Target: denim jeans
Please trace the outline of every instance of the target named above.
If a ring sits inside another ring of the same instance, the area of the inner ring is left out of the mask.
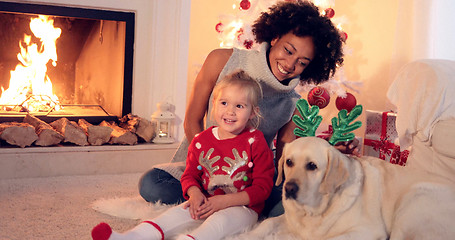
[[[148,202],[154,203],[159,201],[165,204],[178,204],[185,201],[183,197],[182,188],[179,180],[178,180],[168,173],[160,169],[154,168],[143,175],[139,182],[139,191],[141,196]],[[282,184],[279,186],[274,186],[272,190],[271,194],[265,203],[265,207],[260,217],[260,218],[273,217],[278,216],[284,213],[284,211],[281,200],[282,190]],[[275,175],[274,181],[276,179]]]

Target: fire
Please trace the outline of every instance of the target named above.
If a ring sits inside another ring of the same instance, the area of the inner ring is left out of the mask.
[[[59,110],[59,101],[57,96],[53,94],[51,81],[47,73],[47,63],[52,60],[52,65],[56,66],[57,61],[56,40],[61,36],[61,29],[53,26],[55,20],[43,15],[38,15],[40,17],[32,18],[30,22],[30,28],[34,36],[40,40],[40,44],[32,43],[32,36],[24,34],[24,39],[19,42],[20,52],[16,55],[20,63],[16,66],[15,70],[11,71],[11,76],[8,89],[6,90],[2,87],[2,93],[0,96],[0,105],[12,105],[21,107],[22,111],[24,110],[32,112],[55,110]]]

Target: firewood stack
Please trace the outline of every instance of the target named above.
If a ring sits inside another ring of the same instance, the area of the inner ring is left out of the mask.
[[[8,122],[0,123],[0,139],[5,141],[9,144],[23,148],[33,145],[40,146],[54,146],[62,143],[67,143],[72,145],[83,146],[91,145],[96,146],[107,144],[133,145],[139,142],[151,142],[155,135],[155,127],[149,120],[130,114],[120,119],[120,124],[104,121],[98,125],[91,124],[84,119],[80,119],[77,123],[66,118],[61,118],[49,124],[31,115],[27,115],[24,119],[22,123],[12,122]]]

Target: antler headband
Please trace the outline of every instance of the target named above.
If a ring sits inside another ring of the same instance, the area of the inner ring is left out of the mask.
[[[351,132],[358,128],[362,125],[361,121],[357,121],[351,124],[350,123],[356,119],[362,112],[362,105],[357,105],[348,113],[346,109],[342,109],[338,114],[338,118],[334,116],[331,121],[332,123],[333,133],[328,142],[332,145],[342,141],[349,141],[355,138],[355,134]],[[316,131],[320,124],[322,120],[322,116],[318,115],[319,111],[319,107],[315,105],[311,106],[308,103],[305,99],[301,99],[297,101],[296,106],[302,117],[295,115],[292,118],[293,122],[299,127],[294,129],[294,135],[301,137],[315,136]]]

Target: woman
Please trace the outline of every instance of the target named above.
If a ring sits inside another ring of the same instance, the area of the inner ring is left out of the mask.
[[[268,12],[263,12],[253,25],[253,32],[257,42],[261,44],[259,51],[235,49],[215,49],[207,57],[195,81],[185,116],[184,125],[186,139],[182,142],[173,159],[171,164],[160,165],[143,175],[139,183],[140,193],[146,201],[153,202],[160,201],[164,203],[171,204],[184,201],[179,180],[183,171],[187,153],[188,144],[196,134],[213,125],[210,119],[212,91],[218,80],[236,70],[241,69],[261,83],[263,91],[263,99],[259,106],[264,118],[258,129],[262,131],[268,144],[272,146],[273,138],[277,137],[275,158],[279,159],[283,145],[295,139],[293,132],[295,126],[290,120],[293,114],[297,114],[295,103],[300,97],[294,90],[299,81],[312,82],[316,84],[326,81],[334,74],[337,67],[343,63],[342,42],[339,33],[332,23],[330,19],[320,15],[318,8],[311,3],[302,1],[283,2],[271,7]],[[280,187],[277,194],[273,192],[264,212],[266,216],[273,206],[281,200]],[[203,120],[207,112],[208,116],[204,127]],[[278,210],[274,215],[280,214],[283,210]]]

